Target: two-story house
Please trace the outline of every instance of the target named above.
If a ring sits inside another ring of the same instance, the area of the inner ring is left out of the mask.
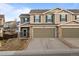
[[[71,9],[65,10],[60,8],[56,8],[54,9],[46,9],[42,10],[44,9],[39,9],[31,10],[29,14],[21,14],[20,17],[20,25],[19,29],[21,33],[21,36],[27,38],[33,38],[31,39],[36,38],[79,38],[79,10],[75,9]]]
[[[16,33],[17,26],[16,21],[7,21],[9,22],[5,22],[3,27],[4,29],[4,34],[11,33],[11,34]]]
[[[4,36],[3,35],[3,26],[5,22],[5,18],[4,15],[1,14],[0,17],[0,37]]]

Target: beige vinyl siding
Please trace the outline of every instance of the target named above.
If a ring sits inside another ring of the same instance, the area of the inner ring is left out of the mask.
[[[55,23],[55,24],[59,24],[60,22],[60,15],[59,14],[55,14],[55,21],[54,19]]]
[[[33,24],[34,22],[34,15],[30,15],[30,23]]]
[[[79,38],[79,28],[63,28],[62,31],[63,37],[66,38]]]
[[[54,38],[55,36],[55,28],[34,28],[33,31],[33,37],[36,38]]]

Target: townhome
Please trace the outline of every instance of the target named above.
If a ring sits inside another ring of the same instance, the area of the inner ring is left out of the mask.
[[[44,38],[79,38],[79,10],[77,9],[67,9],[65,10],[60,8],[56,8],[54,9],[39,9],[31,10],[29,14],[21,14],[20,17],[20,25],[19,30],[21,33],[21,37],[25,37],[25,39],[28,38],[32,38],[30,39],[37,38],[41,38],[39,39]]]
[[[4,36],[3,35],[3,26],[5,22],[5,18],[4,15],[0,14],[0,37]]]

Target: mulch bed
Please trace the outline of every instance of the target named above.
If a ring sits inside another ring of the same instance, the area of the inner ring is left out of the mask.
[[[2,47],[0,47],[0,51],[15,51],[22,50],[26,48],[27,48],[28,45],[27,40],[22,40],[14,39],[10,39],[12,40],[7,40],[9,41],[5,40],[7,42],[5,43],[4,44],[3,42]]]
[[[18,36],[18,34],[13,34],[11,35],[7,34],[3,34],[3,37],[0,37],[0,40],[4,40],[3,39],[7,40],[11,38],[17,38]]]

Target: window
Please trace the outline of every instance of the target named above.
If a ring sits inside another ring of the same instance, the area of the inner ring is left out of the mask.
[[[25,18],[22,18],[24,24],[25,21]]]
[[[29,18],[22,18],[22,23],[26,23],[24,22],[28,23],[29,22]]]
[[[25,18],[25,22],[29,22],[29,18]]]
[[[53,20],[53,16],[55,15],[51,16],[53,15],[46,15],[46,22],[51,23]]]
[[[39,21],[40,23],[40,16],[39,15],[35,15],[34,18],[34,22],[38,23]]]
[[[60,21],[67,21],[67,15],[65,14],[61,14],[60,17]]]
[[[76,15],[76,19],[79,20],[79,15]]]

